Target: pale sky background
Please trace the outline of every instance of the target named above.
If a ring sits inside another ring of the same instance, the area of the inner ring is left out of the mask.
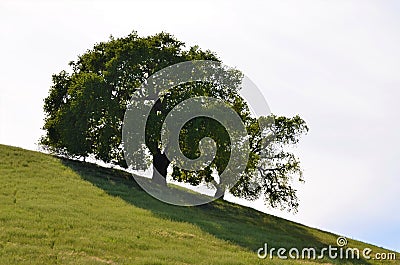
[[[0,143],[36,150],[36,144],[42,133],[43,118],[42,105],[51,84],[51,75],[69,67],[67,62],[74,60],[97,42],[108,40],[108,36],[123,37],[136,29],[141,36],[167,31],[188,44],[215,51],[225,64],[237,67],[255,82],[266,98],[273,113],[289,116],[300,114],[308,123],[311,131],[301,142],[296,151],[301,158],[306,183],[299,186],[300,209],[296,215],[263,208],[260,203],[252,204],[258,209],[311,226],[400,251],[400,151],[399,133],[400,65],[400,1],[254,1],[182,1],[157,0],[143,1],[75,1],[68,0],[48,1],[0,1]]]

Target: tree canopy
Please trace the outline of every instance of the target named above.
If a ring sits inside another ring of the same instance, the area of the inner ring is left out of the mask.
[[[147,119],[145,136],[146,146],[151,153],[154,170],[153,180],[165,184],[168,168],[172,166],[172,176],[175,180],[196,185],[204,182],[213,184],[217,188],[216,196],[221,196],[227,188],[233,195],[251,200],[263,197],[266,203],[272,206],[296,210],[298,206],[296,191],[292,186],[293,179],[297,178],[302,182],[302,174],[299,159],[286,148],[297,144],[301,135],[309,131],[306,123],[298,115],[291,118],[272,115],[268,117],[254,117],[245,100],[239,95],[242,75],[238,70],[231,69],[224,72],[224,82],[219,79],[210,83],[196,82],[181,84],[163,94],[153,106]],[[122,130],[125,112],[132,96],[146,79],[163,68],[182,62],[197,60],[221,61],[213,52],[201,49],[197,46],[186,48],[184,43],[169,34],[163,32],[149,37],[140,37],[134,32],[126,37],[116,39],[112,37],[107,41],[99,43],[70,63],[71,71],[63,71],[53,76],[53,83],[48,96],[45,100],[44,109],[46,115],[44,129],[46,133],[41,139],[41,144],[53,152],[73,157],[87,157],[91,155],[102,161],[124,167],[128,166],[123,153],[124,143],[122,137]],[[199,143],[206,137],[212,138],[217,145],[216,153],[212,162],[199,171],[183,170],[167,158],[165,147],[161,146],[161,128],[168,114],[179,106],[184,100],[202,96],[223,100],[238,114],[247,131],[250,151],[245,171],[239,177],[235,185],[227,187],[222,181],[215,181],[214,176],[220,175],[227,165],[233,148],[227,131],[219,122],[207,117],[198,117],[187,122],[179,133],[179,146],[185,156],[193,160],[200,155]],[[274,134],[266,143],[265,129]],[[260,127],[260,122],[266,126]]]

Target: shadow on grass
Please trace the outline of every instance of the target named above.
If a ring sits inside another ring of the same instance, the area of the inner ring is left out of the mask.
[[[62,163],[73,170],[85,180],[100,188],[110,195],[120,198],[134,206],[151,211],[155,216],[175,221],[191,223],[197,226],[206,232],[213,235],[217,238],[233,243],[255,252],[267,242],[269,250],[273,247],[277,249],[282,247],[288,250],[294,247],[299,249],[301,256],[301,249],[312,247],[317,250],[317,257],[322,248],[329,246],[323,243],[309,232],[304,226],[242,206],[225,201],[219,200],[200,206],[185,207],[172,205],[164,203],[156,199],[149,195],[141,189],[130,174],[119,170],[100,167],[94,164],[64,159],[61,159]],[[326,259],[315,261],[328,262],[338,264],[342,264],[343,260],[330,260]],[[371,264],[367,260],[351,260],[351,263],[358,264]],[[274,254],[276,257],[276,250]]]

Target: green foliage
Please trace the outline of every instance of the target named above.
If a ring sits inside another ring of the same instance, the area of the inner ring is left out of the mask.
[[[111,37],[109,41],[96,44],[93,49],[80,56],[76,62],[70,62],[73,72],[70,74],[65,71],[53,75],[53,83],[48,96],[45,100],[44,109],[46,116],[44,128],[46,135],[41,139],[41,143],[52,151],[75,157],[85,157],[93,153],[97,159],[123,166],[126,166],[121,147],[121,130],[123,117],[126,109],[126,105],[132,94],[147,77],[169,65],[184,61],[197,59],[210,60],[218,60],[214,54],[209,51],[202,51],[197,47],[192,47],[187,51],[183,50],[184,44],[169,34],[163,33],[141,39],[134,31],[128,37],[115,39]],[[151,133],[151,138],[156,138]]]
[[[308,128],[304,121],[298,115],[291,118],[272,115],[269,117],[260,117],[258,121],[251,124],[248,128],[252,137],[251,144],[252,151],[251,155],[257,158],[250,159],[250,163],[255,161],[258,163],[248,167],[251,171],[246,173],[231,191],[234,195],[244,197],[251,200],[257,199],[261,196],[264,198],[265,202],[273,207],[287,208],[289,210],[297,210],[298,205],[298,200],[296,194],[296,190],[292,188],[291,183],[293,178],[298,177],[299,182],[303,182],[302,173],[299,160],[294,154],[287,150],[290,146],[297,144],[301,135],[308,132]],[[259,128],[258,124],[262,125]]]
[[[166,33],[162,33],[147,37],[140,37],[134,32],[127,37],[115,39],[111,37],[109,41],[99,43],[71,63],[72,73],[63,71],[53,76],[53,84],[43,106],[46,114],[44,128],[46,135],[41,138],[41,144],[55,153],[73,157],[85,157],[92,155],[105,162],[127,167],[123,154],[122,129],[124,114],[131,96],[148,77],[167,66],[190,60],[207,60],[220,61],[214,53],[202,50],[197,46],[185,48],[185,44]],[[173,165],[172,177],[176,180],[196,185],[202,182],[211,183],[217,188],[217,193],[223,193],[227,187],[233,195],[253,200],[263,196],[266,203],[274,207],[286,207],[290,210],[296,210],[298,205],[296,192],[291,185],[293,176],[302,175],[298,159],[290,152],[285,151],[285,146],[297,144],[300,136],[308,131],[307,124],[298,116],[291,118],[273,116],[256,119],[252,117],[246,102],[241,98],[239,92],[243,75],[235,69],[223,69],[220,74],[225,78],[216,78],[210,83],[196,82],[181,84],[163,94],[153,107],[146,124],[146,145],[153,157],[153,164],[165,179],[170,162],[166,157],[161,141],[161,127],[168,113],[184,100],[198,96],[204,96],[223,100],[239,115],[250,136],[251,150],[246,170],[242,175],[231,177],[240,180],[233,188],[225,183],[217,183],[212,174],[221,174],[227,166],[232,148],[229,136],[224,127],[216,121],[206,117],[198,117],[185,124],[180,133],[180,146],[185,157],[194,159],[200,156],[199,141],[205,137],[211,137],[217,144],[217,153],[211,164],[199,172],[183,170]],[[264,136],[267,132],[272,133],[275,137]]]

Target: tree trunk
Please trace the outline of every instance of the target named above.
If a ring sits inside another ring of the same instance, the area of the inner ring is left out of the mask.
[[[157,152],[153,157],[153,172],[152,181],[160,185],[166,186],[167,185],[166,180],[168,165],[169,167],[170,162],[165,154],[160,152]]]

